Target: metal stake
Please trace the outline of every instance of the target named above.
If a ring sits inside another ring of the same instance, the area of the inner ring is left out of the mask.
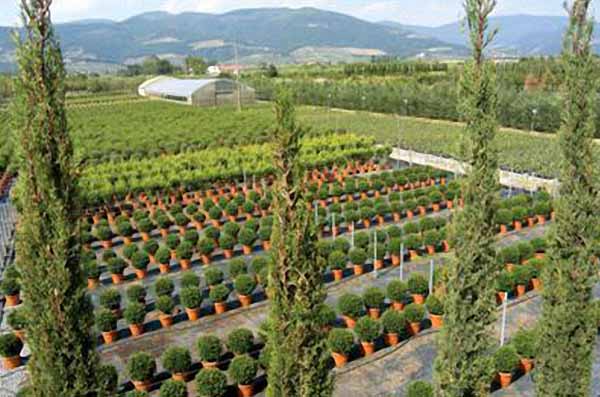
[[[508,294],[506,291],[504,294],[502,313],[501,335],[500,338],[500,346],[504,346],[505,338],[505,332],[507,316],[507,312]]]

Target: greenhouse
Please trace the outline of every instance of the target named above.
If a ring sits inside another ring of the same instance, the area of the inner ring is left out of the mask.
[[[198,106],[217,106],[237,104],[239,98],[242,104],[247,104],[254,103],[255,99],[255,90],[250,87],[236,81],[225,79],[180,79],[164,76],[160,76],[145,82],[139,86],[138,91],[139,95],[150,98],[166,100]]]

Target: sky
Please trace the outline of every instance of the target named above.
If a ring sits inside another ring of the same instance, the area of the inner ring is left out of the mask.
[[[54,0],[52,14],[54,22],[64,22],[82,19],[98,18],[120,20],[148,11],[163,11],[178,13],[187,11],[198,12],[221,13],[240,8],[273,7],[289,7],[296,8],[309,6],[348,14],[371,21],[391,20],[406,24],[436,26],[456,21],[462,16],[462,0]],[[496,15],[523,14],[548,15],[564,15],[563,0],[498,0]],[[0,0],[0,26],[14,26],[18,20],[18,0]],[[597,18],[600,13],[596,12]]]

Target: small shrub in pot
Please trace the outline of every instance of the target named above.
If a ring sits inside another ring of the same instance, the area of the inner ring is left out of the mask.
[[[227,391],[227,376],[222,372],[219,369],[203,369],[196,375],[195,381],[198,395],[204,397],[224,397]]]
[[[205,363],[216,363],[220,361],[221,356],[223,352],[223,347],[221,341],[217,336],[211,335],[206,335],[199,338],[196,343],[198,355],[201,361]]]
[[[236,355],[246,354],[250,352],[254,345],[254,337],[253,332],[245,328],[239,328],[230,332],[227,338],[226,345],[229,350]]]

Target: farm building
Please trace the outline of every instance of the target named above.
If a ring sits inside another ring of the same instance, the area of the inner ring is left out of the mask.
[[[255,90],[248,86],[233,80],[225,79],[180,79],[164,76],[160,76],[145,82],[139,86],[138,91],[139,95],[151,98],[167,100],[198,106],[217,106],[235,104],[237,103],[239,95],[243,104],[253,103],[255,100]]]

